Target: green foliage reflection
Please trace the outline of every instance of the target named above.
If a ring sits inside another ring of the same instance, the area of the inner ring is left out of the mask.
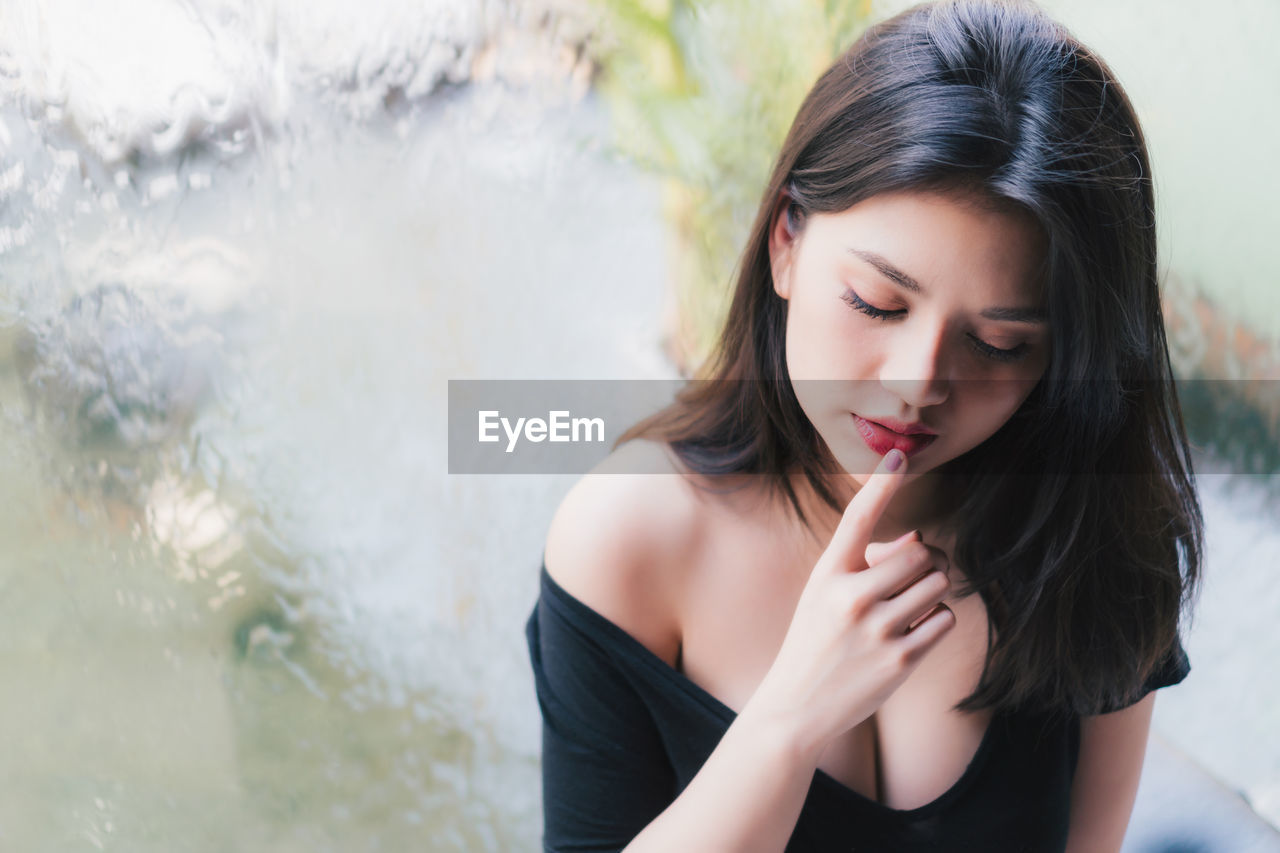
[[[619,151],[664,178],[664,213],[671,231],[671,283],[676,311],[666,328],[668,351],[687,374],[703,360],[713,343],[728,304],[732,273],[774,158],[798,106],[815,79],[862,30],[870,16],[870,1],[763,0],[746,5],[722,0],[595,0],[603,18],[597,50],[601,71],[598,88],[609,107]]]

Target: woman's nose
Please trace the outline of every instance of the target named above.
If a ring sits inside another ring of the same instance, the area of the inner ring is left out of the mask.
[[[941,404],[948,398],[950,382],[944,362],[944,329],[940,326],[921,326],[901,329],[902,334],[892,339],[890,351],[883,360],[880,376],[882,385],[914,409]]]

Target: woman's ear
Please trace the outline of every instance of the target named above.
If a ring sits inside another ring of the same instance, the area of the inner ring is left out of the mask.
[[[791,288],[791,273],[797,235],[789,210],[793,202],[784,191],[775,204],[770,221],[768,247],[774,291],[783,299],[789,299]]]

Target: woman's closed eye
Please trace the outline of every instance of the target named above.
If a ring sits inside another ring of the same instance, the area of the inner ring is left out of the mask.
[[[879,308],[865,301],[851,288],[846,288],[843,298],[849,305],[860,312],[877,319],[886,319],[906,314],[906,309],[899,309],[891,310]]]
[[[1029,350],[1028,344],[1024,342],[1010,348],[1001,348],[993,346],[975,335],[969,334],[968,336],[973,347],[981,354],[994,360],[1005,362],[1015,361],[1025,357]]]
[[[1018,360],[1026,356],[1029,350],[1028,344],[1024,341],[1011,348],[996,347],[971,332],[967,337],[975,351],[984,356],[995,361],[1010,362]],[[868,303],[851,288],[846,288],[843,300],[857,311],[878,320],[886,320],[902,316],[907,313],[906,309],[884,309]]]

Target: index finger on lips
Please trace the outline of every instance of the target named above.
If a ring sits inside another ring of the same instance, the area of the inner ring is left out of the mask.
[[[846,509],[831,542],[845,557],[845,567],[851,571],[866,568],[865,551],[869,543],[876,524],[904,479],[907,467],[905,454],[897,449],[892,449],[883,458],[865,485],[857,492]]]

